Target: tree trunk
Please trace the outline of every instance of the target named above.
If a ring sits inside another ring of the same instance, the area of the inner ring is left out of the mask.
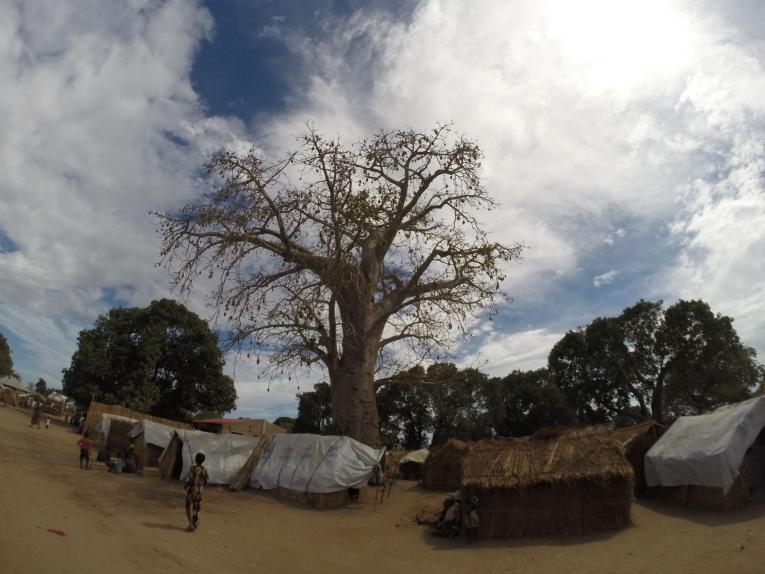
[[[651,402],[652,418],[657,422],[664,425],[664,396],[663,398],[664,390],[664,385],[663,378],[659,377],[656,382]]]
[[[374,384],[374,371],[377,353],[377,344],[370,344],[358,352],[346,351],[335,372],[330,375],[333,416],[344,434],[372,447],[380,447],[379,421]]]

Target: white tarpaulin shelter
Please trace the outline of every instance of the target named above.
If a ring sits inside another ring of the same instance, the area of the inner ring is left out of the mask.
[[[181,434],[185,431],[176,428],[158,423],[148,420],[142,420],[135,425],[130,431],[129,435],[130,439],[143,435],[144,441],[147,445],[153,445],[163,449],[167,447],[173,437],[174,431]]]
[[[132,418],[119,415],[104,413],[94,429],[102,435],[105,441],[108,438],[110,430],[112,420],[115,420],[131,422],[138,422],[137,420]]]
[[[365,485],[372,476],[386,449],[374,449],[346,436],[324,436],[309,434],[280,434],[273,436],[261,455],[252,473],[250,481],[250,486],[267,490],[279,488],[300,492],[321,493],[337,492],[351,487],[359,488]]]
[[[228,485],[233,477],[247,461],[250,455],[261,438],[256,437],[232,434],[215,434],[206,432],[190,430],[174,431],[174,436],[178,438],[181,442],[182,469],[180,475],[181,481],[185,479],[194,463],[194,459],[197,453],[203,453],[206,458],[204,465],[208,472],[208,484]],[[163,457],[170,451],[169,446],[162,455]]]
[[[53,392],[47,396],[47,399],[56,403],[61,404],[65,404],[68,400],[68,399],[65,395],[55,392]]]
[[[743,402],[722,407],[707,415],[680,417],[645,455],[645,473],[648,486],[674,486],[693,485],[722,488],[723,494],[727,493],[737,477],[745,454],[765,425],[765,397],[757,397]]]
[[[400,465],[409,462],[423,464],[429,456],[430,452],[428,449],[421,449],[409,452],[400,459],[399,463]]]

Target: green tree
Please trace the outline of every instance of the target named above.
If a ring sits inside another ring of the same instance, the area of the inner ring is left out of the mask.
[[[293,432],[298,433],[333,434],[338,430],[332,412],[332,398],[329,384],[323,382],[314,385],[314,390],[298,394],[298,415],[295,421]]]
[[[88,404],[92,398],[102,402],[117,404],[163,417],[186,420],[199,411],[227,412],[235,407],[236,393],[233,380],[221,372],[224,362],[216,334],[211,332],[207,323],[180,303],[166,299],[151,302],[148,308],[113,309],[97,319],[94,328],[80,331],[78,345],[69,368],[65,369],[63,379],[64,393],[82,405]]]
[[[482,404],[482,389],[487,383],[487,376],[474,368],[458,369],[453,363],[435,363],[428,368],[426,376],[433,414],[433,427],[432,446],[439,446],[452,437],[464,440],[475,440],[492,436],[490,420]]]
[[[15,373],[13,363],[11,350],[7,340],[1,332],[0,334],[0,377],[12,376],[18,378],[18,375]]]
[[[380,418],[380,431],[385,443],[391,447],[398,447],[410,450],[423,448],[427,441],[427,433],[433,428],[433,418],[429,391],[423,383],[425,379],[425,370],[421,367],[416,367],[377,389],[377,401]]]
[[[530,371],[514,371],[502,379],[490,379],[483,387],[484,402],[494,433],[500,436],[526,436],[544,428],[571,425],[576,422],[574,411],[568,403],[563,392],[549,381],[548,371],[544,368]]]
[[[416,361],[445,351],[476,312],[495,310],[506,262],[520,257],[521,246],[508,247],[488,240],[477,215],[495,205],[480,182],[480,152],[476,144],[453,134],[447,126],[426,132],[406,131],[383,132],[350,148],[310,131],[301,141],[300,150],[277,162],[256,151],[218,153],[208,167],[220,180],[219,190],[182,209],[159,215],[163,259],[175,270],[172,283],[183,291],[190,288],[201,272],[219,281],[214,296],[218,307],[233,324],[232,345],[249,344],[272,351],[270,365],[278,371],[321,364],[329,376],[334,417],[342,431],[367,444],[379,443],[379,424],[374,381],[404,369],[394,359],[405,348]]]
[[[645,418],[651,417],[661,422],[685,414],[699,414],[726,403],[746,399],[763,379],[763,368],[757,362],[754,350],[742,345],[729,317],[713,313],[706,302],[700,301],[680,301],[664,310],[661,302],[652,303],[641,300],[618,317],[596,319],[586,327],[567,333],[551,351],[548,362],[551,379],[564,393],[581,421],[591,423],[636,417]]]
[[[35,383],[34,389],[39,395],[46,396],[52,392],[52,389],[49,389],[47,383],[43,378],[39,378],[37,383]]]
[[[289,433],[293,432],[296,423],[296,419],[291,417],[281,416],[274,420],[273,424],[274,424],[284,429]]]

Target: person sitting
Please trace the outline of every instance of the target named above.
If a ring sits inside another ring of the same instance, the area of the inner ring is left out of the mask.
[[[115,472],[113,473],[119,474],[123,473],[125,463],[122,453],[116,458],[107,462],[107,466],[110,472]]]
[[[124,471],[125,473],[134,474],[138,472],[138,468],[135,457],[132,453],[129,453],[125,461],[125,466]]]
[[[437,536],[453,538],[459,536],[461,531],[462,519],[460,501],[458,495],[452,494],[447,497],[442,508],[441,516],[435,525],[432,533]]]

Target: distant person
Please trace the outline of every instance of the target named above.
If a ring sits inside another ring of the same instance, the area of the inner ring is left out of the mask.
[[[111,461],[111,460],[107,463],[107,467],[109,471],[117,474],[122,474],[124,470],[125,466],[124,454],[119,454],[115,460]]]
[[[77,443],[80,448],[80,468],[83,469],[83,460],[84,462],[84,469],[88,471],[89,465],[90,452],[91,446],[91,442],[89,438],[89,432],[86,431],[83,436]]]
[[[135,455],[129,451],[126,457],[125,462],[124,473],[135,474],[138,472],[138,468]]]
[[[45,422],[45,426],[46,430],[48,430],[50,426],[50,418],[48,417],[46,417]]]
[[[39,403],[34,403],[32,416],[30,426],[30,428],[36,425],[38,429],[41,429],[41,411]]]
[[[197,453],[195,459],[196,464],[191,469],[185,483],[186,497],[185,505],[186,513],[189,523],[187,529],[189,532],[193,531],[198,527],[202,496],[202,491],[208,480],[208,474],[206,469],[202,465],[205,460],[205,455],[201,453]]]

